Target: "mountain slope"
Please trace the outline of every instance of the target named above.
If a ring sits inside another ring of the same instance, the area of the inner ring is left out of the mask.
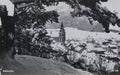
[[[99,22],[94,22],[94,25],[91,25],[88,20],[87,17],[83,16],[84,17],[75,17],[73,18],[70,13],[70,12],[74,10],[70,7],[70,6],[66,4],[61,2],[61,3],[58,4],[60,5],[47,7],[46,8],[47,11],[54,10],[55,10],[60,14],[59,21],[62,22],[63,22],[65,27],[70,27],[77,28],[81,30],[92,31],[101,31],[99,32],[103,31],[102,27],[103,26],[98,23]],[[53,23],[51,24],[50,22],[46,24],[46,28],[52,28],[53,29],[60,28],[60,23]],[[96,28],[98,29],[95,29]]]

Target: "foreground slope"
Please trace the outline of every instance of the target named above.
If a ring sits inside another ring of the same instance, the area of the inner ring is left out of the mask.
[[[15,72],[10,74],[10,73],[5,74],[8,75],[92,75],[92,74],[81,70],[77,70],[67,64],[60,62],[54,61],[49,59],[45,59],[38,57],[29,56],[25,55],[16,55],[15,59],[16,59],[15,61],[11,61],[11,65],[9,62],[8,66],[6,66],[7,69],[9,65],[9,69],[13,69]]]

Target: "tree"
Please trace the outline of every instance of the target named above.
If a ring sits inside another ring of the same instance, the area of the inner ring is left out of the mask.
[[[101,2],[106,2],[109,0],[93,0],[95,1],[91,0],[46,0],[48,1],[44,0],[37,0],[39,4],[40,1],[41,3],[48,6],[58,4],[60,2],[65,2],[71,6],[73,9],[74,7],[74,12],[71,12],[72,16],[82,16],[84,15],[88,17],[89,22],[90,20],[91,25],[94,20],[95,20],[102,24],[105,29],[105,31],[109,33],[110,31],[109,32],[109,27],[110,23],[114,25],[117,24],[119,26],[120,26],[120,22],[119,18],[114,14],[116,13],[113,13],[107,9],[102,7],[101,6]],[[28,3],[33,1],[35,0],[11,0],[14,2],[12,3],[18,4],[23,2]]]
[[[13,19],[13,17],[9,16],[8,15],[8,14],[6,6],[2,5],[1,4],[0,10],[0,14],[2,15],[0,15],[2,23],[1,30],[0,43],[0,50],[1,48],[0,53],[1,56],[8,55],[9,51],[9,50],[13,50],[14,40],[14,23],[15,23]],[[10,57],[12,57],[11,55]]]
[[[114,14],[116,13],[113,13],[107,9],[102,7],[101,6],[101,1],[105,2],[108,0],[11,0],[15,5],[16,7],[14,19],[14,21],[9,21],[13,26],[13,30],[7,27],[7,29],[9,29],[13,31],[14,34],[14,29],[15,29],[19,32],[19,30],[23,32],[27,29],[31,29],[42,28],[42,26],[44,26],[47,21],[56,22],[58,22],[58,15],[56,11],[45,11],[45,9],[44,5],[49,6],[53,5],[57,5],[60,2],[64,2],[71,6],[74,10],[71,14],[73,17],[78,17],[83,16],[83,15],[88,17],[89,22],[90,20],[91,25],[94,20],[95,20],[102,24],[105,29],[106,32],[110,32],[109,29],[109,25],[111,24],[115,25],[116,23],[119,27],[120,26],[120,22],[119,18]],[[13,45],[14,44],[10,44],[12,45],[7,48],[11,48]],[[12,49],[6,49],[3,51],[7,50],[8,51]],[[4,25],[8,25],[9,24],[8,22]],[[15,24],[15,28],[14,28],[14,24]],[[16,19],[18,20],[15,21],[15,19]],[[7,38],[6,36],[4,39]],[[5,22],[7,20],[6,18]],[[5,44],[4,47],[6,46]],[[40,37],[42,37],[41,35]],[[7,39],[6,41],[8,41]],[[8,46],[8,43],[7,44]]]
[[[2,27],[1,32],[2,34],[0,38],[0,45],[1,43],[0,47],[1,51],[0,50],[1,57],[6,57],[6,54],[9,58],[11,56],[13,59],[14,55],[14,46],[20,48],[26,49],[26,48],[30,49],[32,38],[34,38],[34,36],[35,36],[36,40],[40,42],[42,41],[42,43],[47,41],[45,40],[44,40],[47,36],[46,37],[46,32],[44,28],[44,26],[47,21],[54,22],[58,22],[58,18],[57,17],[59,16],[56,11],[45,11],[43,7],[35,1],[36,2],[33,2],[26,7],[21,7],[21,5],[16,5],[18,6],[17,7],[15,11],[15,16],[13,17],[8,16],[7,13],[6,9],[4,6],[5,11],[3,13],[1,8],[0,14],[2,11],[2,15],[0,16],[2,21]],[[30,31],[28,32],[26,31],[31,30],[30,29],[34,31],[32,34],[29,34]],[[11,40],[10,36],[13,36],[15,35],[15,37],[11,37],[13,38]],[[38,34],[37,36],[34,35]],[[24,6],[24,4],[22,5],[23,6]],[[14,42],[15,39],[15,44]],[[11,34],[12,32],[12,35]],[[23,45],[20,45],[21,44]]]

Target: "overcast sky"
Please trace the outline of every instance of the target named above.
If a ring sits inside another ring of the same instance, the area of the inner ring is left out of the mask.
[[[114,11],[114,10],[118,12],[118,16],[120,17],[120,0],[110,0],[107,2],[103,2],[102,5],[107,7],[109,10]]]

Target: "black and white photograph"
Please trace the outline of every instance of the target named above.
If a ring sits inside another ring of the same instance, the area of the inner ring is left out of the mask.
[[[0,0],[0,75],[120,75],[120,0]]]

